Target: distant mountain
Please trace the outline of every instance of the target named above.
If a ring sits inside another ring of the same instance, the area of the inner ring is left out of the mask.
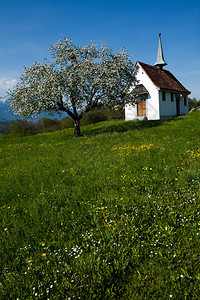
[[[9,102],[6,98],[0,97],[0,121],[3,120],[7,122],[13,120],[21,119],[23,118],[19,116],[15,116],[12,111],[9,111],[8,106],[9,106]],[[40,119],[44,117],[55,119],[55,118],[60,119],[65,117],[68,115],[65,113],[60,114],[62,115],[56,114],[51,117],[49,117],[47,113],[41,113],[39,117],[35,118],[34,118],[30,121],[35,122],[36,122]]]
[[[9,105],[9,104],[7,100],[5,98],[1,97],[0,98],[0,120],[2,119],[6,121],[16,120],[17,119],[11,111],[10,113],[8,107]],[[18,118],[19,120],[19,117]]]

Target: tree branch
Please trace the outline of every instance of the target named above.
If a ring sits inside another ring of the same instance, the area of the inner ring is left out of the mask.
[[[58,106],[59,110],[66,112],[74,121],[75,119],[75,115],[68,109],[64,106],[63,99],[62,95],[60,95],[60,103],[59,101]]]

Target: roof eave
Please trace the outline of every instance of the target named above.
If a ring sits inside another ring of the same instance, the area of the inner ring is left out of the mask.
[[[160,91],[166,91],[173,92],[177,93],[184,94],[188,95],[192,93],[191,92],[187,90],[187,91],[176,90],[172,89],[163,88],[159,88]]]
[[[188,90],[184,91],[180,90],[176,90],[170,89],[162,88],[154,83],[150,76],[148,74],[142,66],[138,60],[135,65],[135,66],[139,65],[151,81],[155,87],[159,90],[163,90],[164,92],[164,90],[174,92],[176,92],[189,95],[190,94],[192,93]],[[154,66],[150,66],[155,68],[157,67]]]

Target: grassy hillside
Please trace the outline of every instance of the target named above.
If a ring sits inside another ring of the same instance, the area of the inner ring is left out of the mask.
[[[0,139],[0,264],[1,271],[0,280],[0,299],[162,299],[199,299],[200,264],[199,244],[200,222],[199,210],[200,206],[199,182],[200,174],[200,113],[195,113],[188,116],[158,121],[110,121],[82,127],[83,137],[74,139],[72,129],[29,137],[12,139]]]

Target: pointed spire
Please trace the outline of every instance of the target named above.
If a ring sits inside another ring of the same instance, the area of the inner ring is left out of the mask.
[[[157,60],[155,64],[153,65],[159,67],[160,69],[164,68],[162,67],[168,64],[165,62],[162,48],[161,37],[161,33],[159,33],[159,42],[157,56]]]

